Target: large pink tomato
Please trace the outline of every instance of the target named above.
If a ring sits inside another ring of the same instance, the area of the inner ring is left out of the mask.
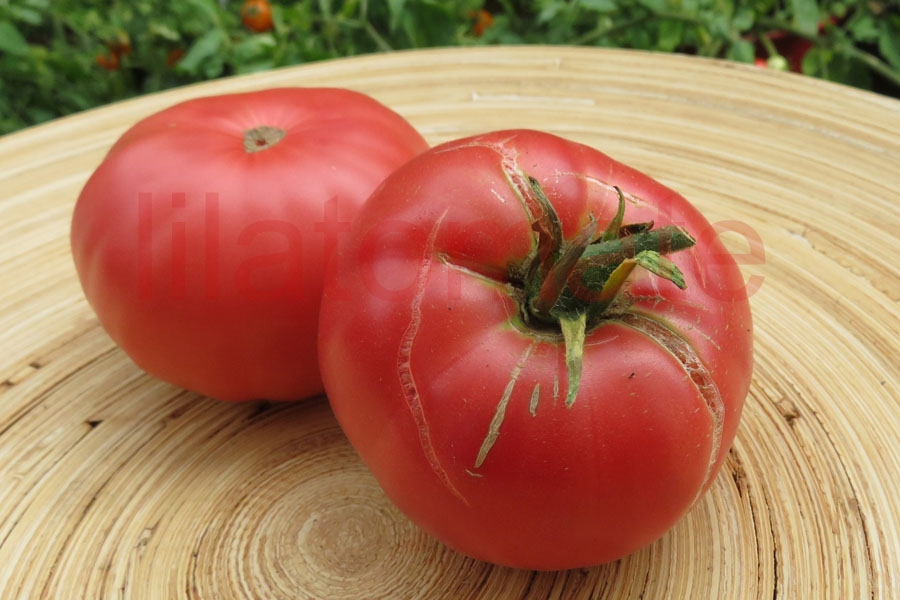
[[[324,266],[343,227],[378,184],[392,171],[427,147],[425,140],[402,117],[366,95],[342,89],[288,88],[194,99],[174,106],[137,123],[118,140],[79,194],[71,226],[71,245],[77,272],[88,300],[108,333],[140,367],[161,379],[222,400],[299,399],[323,391],[317,363],[316,334]]]
[[[711,485],[735,435],[752,370],[751,314],[741,272],[703,216],[678,193],[591,148],[541,132],[507,130],[452,142],[431,149],[392,174],[363,206],[326,280],[320,324],[320,362],[327,393],[342,427],[387,494],[411,519],[461,553],[499,564],[536,569],[558,569],[597,564],[624,556],[662,536]]]

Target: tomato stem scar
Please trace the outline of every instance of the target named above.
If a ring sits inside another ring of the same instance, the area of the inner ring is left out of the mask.
[[[243,141],[243,148],[248,153],[256,153],[273,147],[285,137],[287,132],[283,129],[269,126],[258,126],[244,132]]]

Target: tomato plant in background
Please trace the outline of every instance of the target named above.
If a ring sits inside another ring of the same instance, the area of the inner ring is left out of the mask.
[[[224,400],[297,399],[322,392],[315,341],[323,272],[341,227],[388,173],[427,147],[426,142],[405,119],[366,95],[342,89],[287,88],[195,99],[174,106],[138,122],[118,140],[79,194],[70,230],[74,261],[86,296],[108,333],[137,364],[155,376],[186,388]]]
[[[695,0],[689,3],[672,0],[611,0],[575,2],[568,0],[440,0],[293,2],[253,0],[135,0],[115,4],[81,0],[21,0],[0,3],[0,133],[116,100],[199,81],[331,58],[412,48],[499,44],[561,44],[689,53],[753,63],[757,59],[779,69],[791,66],[803,73],[900,96],[900,4],[895,0]],[[129,39],[131,54],[110,71],[108,40]],[[790,48],[760,46],[772,35],[799,41]],[[169,55],[179,48],[185,52],[174,69]]]
[[[734,438],[752,371],[751,315],[741,273],[708,222],[680,194],[591,148],[538,131],[504,131],[451,142],[432,149],[394,172],[363,206],[326,280],[320,324],[320,360],[326,390],[340,424],[389,497],[416,522],[459,552],[498,564],[535,569],[573,568],[617,559],[662,536],[711,484]]]

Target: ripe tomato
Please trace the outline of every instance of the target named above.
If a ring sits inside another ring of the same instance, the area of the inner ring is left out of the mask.
[[[184,57],[185,53],[184,49],[180,48],[174,48],[167,54],[167,58],[166,63],[169,68],[175,68],[182,58]]]
[[[120,32],[117,38],[106,43],[110,53],[98,53],[95,57],[95,62],[101,67],[110,71],[114,71],[120,69],[121,57],[128,56],[132,53],[132,48],[130,39],[126,33]]]
[[[271,6],[268,0],[246,0],[240,9],[240,13],[244,26],[251,31],[259,33],[271,30],[273,25]]]
[[[403,118],[366,95],[342,89],[287,88],[195,99],[173,106],[137,123],[120,138],[86,184],[75,206],[71,229],[72,253],[85,295],[111,337],[145,370],[169,382],[224,400],[268,399],[289,401],[322,392],[317,363],[316,331],[324,265],[342,227],[379,183],[398,166],[427,148],[425,140]]]
[[[108,47],[111,53],[120,56],[127,56],[132,54],[132,45],[129,36],[122,31],[117,38],[108,42]]]
[[[104,53],[99,53],[95,55],[95,61],[97,65],[106,70],[111,71],[119,70],[120,65],[120,55],[115,53],[106,54]]]
[[[473,26],[473,31],[476,37],[482,37],[487,29],[488,29],[494,25],[494,17],[490,12],[484,9],[481,9],[471,15],[474,21]]]
[[[320,362],[327,393],[341,426],[392,501],[413,520],[457,551],[494,563],[531,569],[560,569],[597,564],[619,558],[662,536],[710,485],[733,441],[752,371],[751,315],[741,272],[703,216],[678,193],[591,148],[544,133],[505,130],[434,147],[394,172],[363,206],[326,280],[320,322]]]

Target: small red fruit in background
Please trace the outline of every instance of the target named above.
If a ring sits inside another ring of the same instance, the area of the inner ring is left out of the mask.
[[[481,9],[471,15],[474,20],[473,29],[474,34],[478,37],[482,37],[487,29],[493,26],[494,22],[493,16],[488,10]]]
[[[259,33],[271,30],[273,25],[271,6],[268,0],[247,0],[240,9],[240,13],[244,26],[251,31]]]
[[[114,53],[106,54],[108,53],[98,53],[95,57],[96,64],[109,71],[114,71],[119,69],[120,65],[120,59],[118,54]]]

